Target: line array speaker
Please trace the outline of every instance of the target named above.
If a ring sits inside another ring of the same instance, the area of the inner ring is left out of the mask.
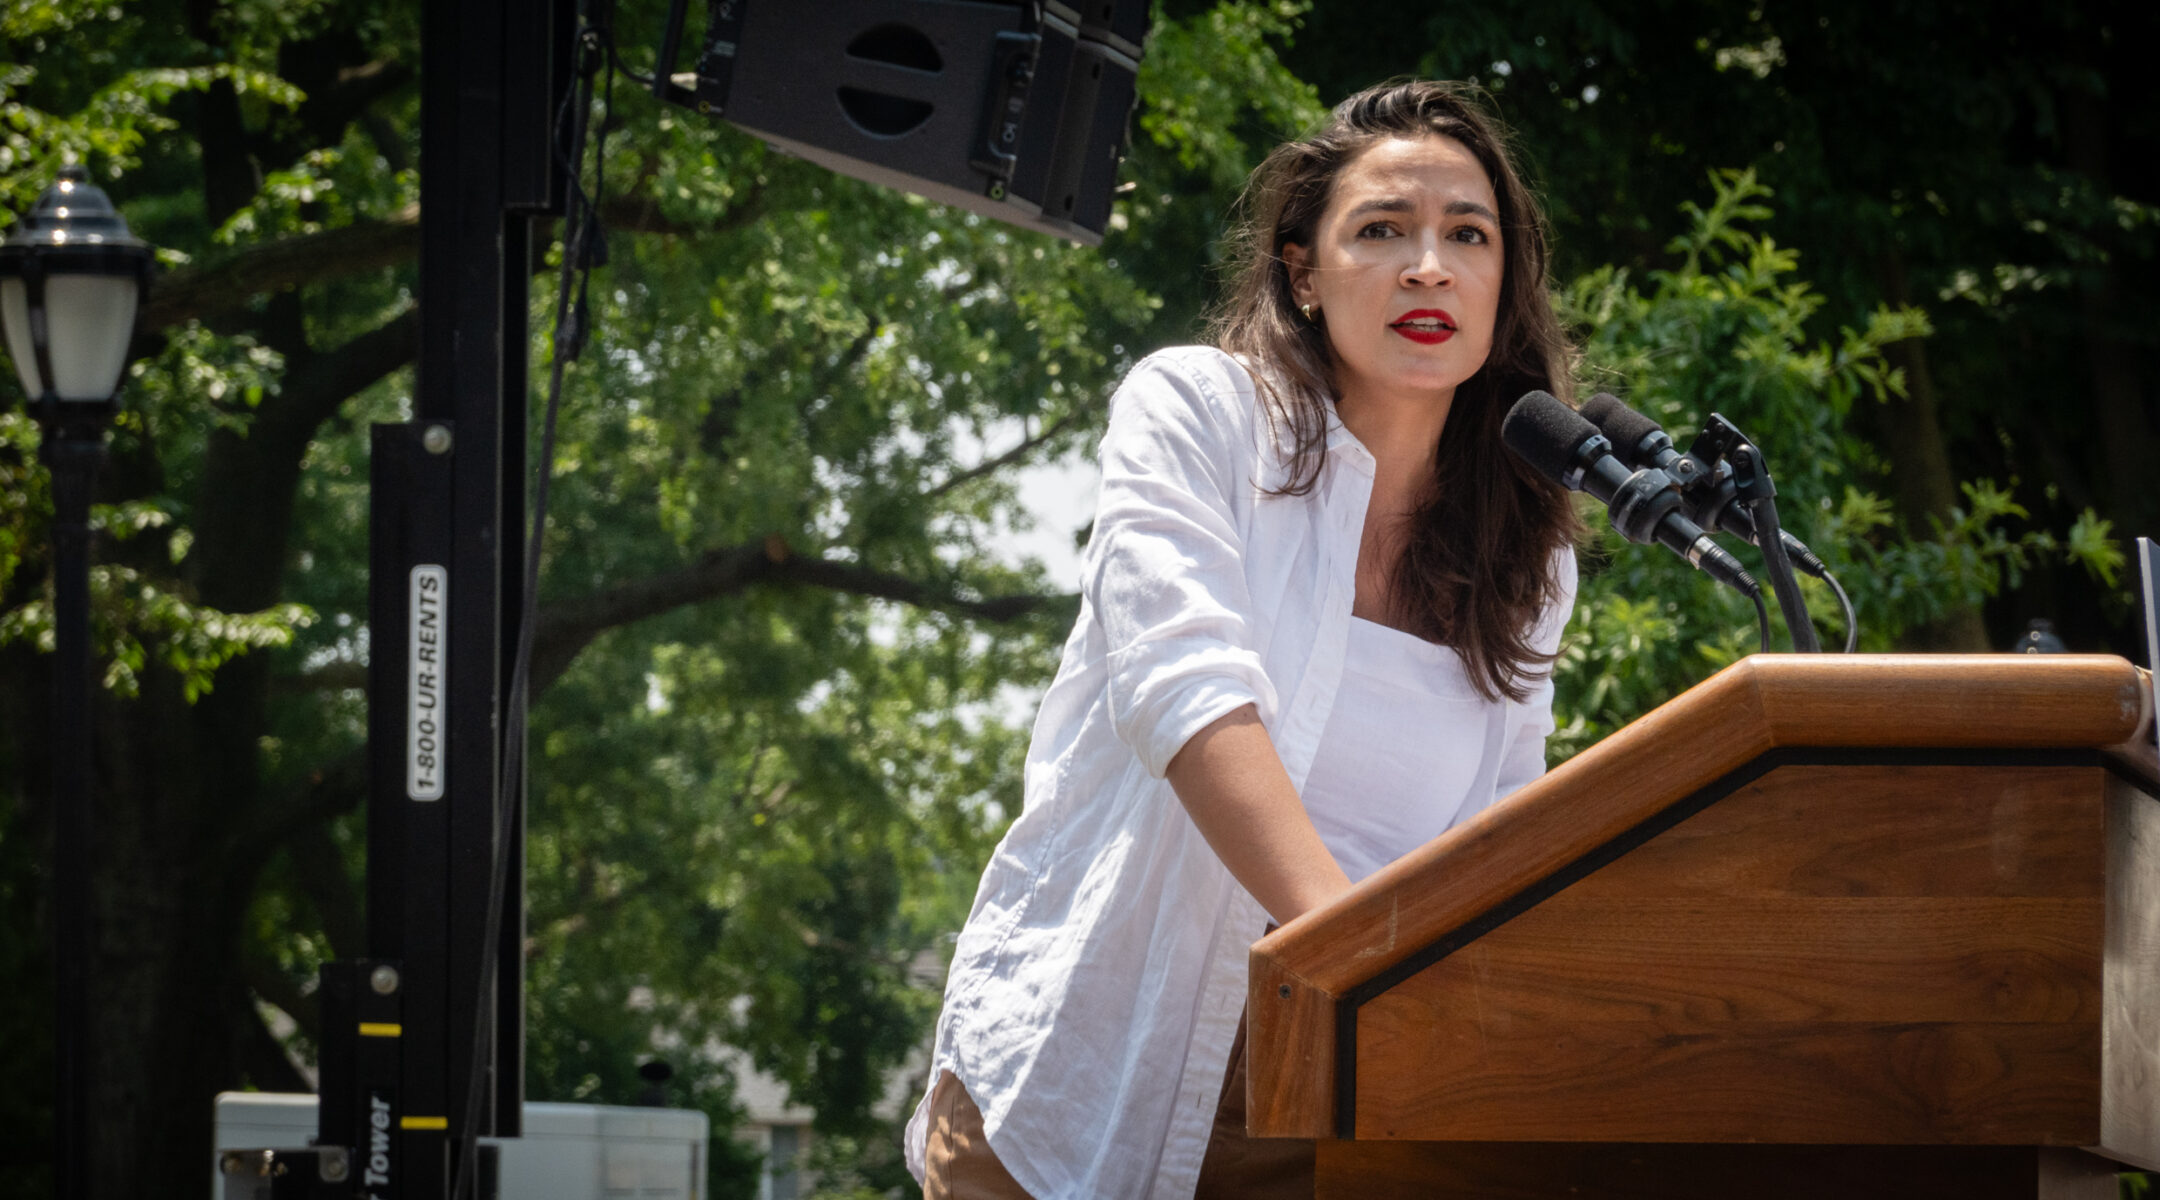
[[[1149,17],[1145,0],[1036,1],[951,0],[708,0],[706,34],[695,73],[667,76],[680,29],[671,27],[655,89],[663,97],[727,120],[782,150],[846,175],[906,191],[1008,223],[1095,245],[1106,228],[1135,98],[1135,77]]]

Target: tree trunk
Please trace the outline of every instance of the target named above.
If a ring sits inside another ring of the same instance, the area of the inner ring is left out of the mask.
[[[2149,488],[2149,474],[2160,445],[2143,395],[2138,349],[2122,315],[2127,291],[2120,285],[2122,248],[2105,228],[2095,231],[2109,254],[2080,273],[2081,304],[2091,402],[2097,423],[2104,477],[2098,490],[2116,529],[2139,533],[2160,524],[2160,510]],[[2107,115],[2100,98],[2074,88],[2064,93],[2060,107],[2069,162],[2102,195],[2114,195],[2109,161]]]
[[[250,1083],[242,1065],[259,1057],[248,1021],[258,1021],[244,978],[240,943],[261,863],[240,858],[261,815],[260,739],[267,726],[269,656],[250,653],[224,665],[213,690],[190,705],[173,673],[152,665],[142,672],[140,698],[125,702],[101,695],[98,795],[100,831],[93,869],[97,950],[92,962],[91,1187],[93,1200],[123,1200],[195,1188],[211,1158],[214,1094]],[[187,570],[196,599],[222,611],[256,611],[282,600],[296,486],[308,440],[351,390],[330,395],[340,381],[318,380],[296,294],[273,296],[261,322],[265,337],[288,358],[284,391],[255,414],[244,436],[223,428],[210,435]],[[255,171],[230,89],[212,88],[198,108],[204,138],[205,214],[214,226],[253,196]]]
[[[104,1200],[160,1193],[200,1177],[211,1144],[213,1095],[244,1082],[231,1068],[233,1003],[245,1004],[236,953],[241,912],[256,872],[227,862],[233,816],[251,784],[251,767],[232,763],[232,752],[244,731],[231,702],[210,703],[238,681],[228,666],[217,692],[192,708],[182,700],[178,681],[162,670],[145,671],[141,699],[103,704],[98,790],[101,834],[95,852],[97,952],[93,960],[92,1196]]]
[[[1923,535],[1930,529],[1930,518],[1947,520],[1959,497],[1941,425],[1937,397],[1924,340],[1909,339],[1885,347],[1886,358],[1905,374],[1906,396],[1889,398],[1882,406],[1880,446],[1892,464],[1886,481],[1902,524],[1908,532]],[[1901,648],[1920,651],[1979,652],[1991,649],[1979,608],[1969,608],[1908,631]],[[1904,306],[1910,302],[1904,260],[1893,251],[1881,266],[1885,291],[1891,305]]]

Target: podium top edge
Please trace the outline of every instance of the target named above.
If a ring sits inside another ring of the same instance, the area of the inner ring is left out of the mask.
[[[2059,751],[2095,753],[2151,789],[2160,769],[2153,742],[2152,676],[2117,655],[1755,655],[1737,662],[1635,721],[1474,818],[1383,868],[1331,903],[1298,918],[1253,946],[1253,961],[1333,995],[1408,954],[1421,937],[1458,924],[1495,900],[1473,878],[1503,889],[1520,888],[1607,844],[1684,798],[1773,753],[1784,751],[1881,751],[1888,760],[1922,750],[1974,755]],[[1423,881],[1453,879],[1457,886],[1435,890]]]

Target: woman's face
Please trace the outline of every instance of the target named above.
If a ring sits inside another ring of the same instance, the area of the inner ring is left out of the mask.
[[[1284,247],[1294,296],[1323,323],[1344,398],[1445,399],[1483,365],[1491,349],[1504,275],[1504,250],[1495,192],[1476,156],[1454,138],[1431,136],[1383,139],[1356,155],[1342,169],[1310,245]]]

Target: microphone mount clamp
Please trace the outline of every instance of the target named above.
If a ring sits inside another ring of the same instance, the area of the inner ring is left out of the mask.
[[[1763,454],[1730,419],[1713,412],[1700,432],[1670,472],[1697,511],[1714,521],[1717,510],[1738,502],[1753,520],[1754,542],[1763,557],[1765,572],[1776,596],[1796,653],[1819,653],[1821,648],[1785,546],[1775,503],[1776,489]]]

